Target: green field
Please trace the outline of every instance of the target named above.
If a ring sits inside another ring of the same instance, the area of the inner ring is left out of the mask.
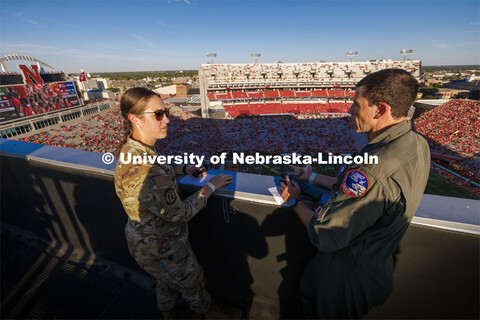
[[[448,181],[435,173],[431,172],[429,178],[425,192],[427,194],[447,196],[454,197],[472,199],[476,199],[476,200],[480,199],[478,196],[460,187],[455,184]]]
[[[437,195],[454,197],[480,200],[480,197],[446,180],[440,176],[432,172],[431,171],[425,192],[427,194]],[[238,165],[238,171],[241,172],[265,175],[276,176],[276,174],[259,165]],[[314,164],[313,167],[314,172],[321,174],[332,176],[336,176],[341,165],[322,165]],[[269,167],[282,173],[292,173],[292,170],[286,165],[269,165]]]

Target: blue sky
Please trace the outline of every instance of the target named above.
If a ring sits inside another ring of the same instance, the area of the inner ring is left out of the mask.
[[[16,53],[31,55],[64,72],[78,72],[81,68],[89,72],[194,69],[209,60],[204,54],[215,51],[219,56],[214,61],[220,63],[252,63],[251,53],[261,52],[260,62],[271,63],[279,60],[284,62],[347,61],[346,51],[359,51],[356,61],[375,59],[404,59],[399,53],[399,49],[415,49],[411,59],[420,59],[424,65],[480,64],[480,0],[470,0],[338,1],[288,1],[260,0],[252,1],[156,0],[140,1],[54,0],[46,1],[0,0],[0,56]]]

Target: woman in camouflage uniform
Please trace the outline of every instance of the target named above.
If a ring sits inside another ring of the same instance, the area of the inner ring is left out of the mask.
[[[196,168],[192,166],[178,166],[174,169],[171,165],[122,163],[118,161],[115,173],[115,188],[129,218],[125,229],[129,251],[140,266],[157,280],[157,307],[163,311],[171,311],[174,307],[179,292],[187,302],[191,309],[203,315],[211,306],[211,298],[205,287],[205,279],[203,271],[191,249],[188,234],[188,221],[206,206],[207,200],[216,188],[220,188],[231,183],[232,176],[221,174],[216,176],[197,192],[182,201],[180,197],[175,174],[191,174]],[[127,153],[133,156],[156,156],[154,145],[157,139],[164,139],[167,135],[168,117],[169,113],[160,97],[154,92],[145,88],[130,88],[121,97],[120,108],[123,116],[126,136],[117,149],[117,160],[123,152],[124,159],[128,159]]]

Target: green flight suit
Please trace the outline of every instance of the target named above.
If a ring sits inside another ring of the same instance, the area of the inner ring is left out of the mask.
[[[429,176],[430,154],[428,145],[424,138],[411,130],[411,126],[405,121],[387,129],[367,144],[358,154],[378,155],[378,164],[351,164],[341,173],[330,191],[330,199],[311,220],[308,227],[308,234],[313,244],[318,248],[318,252],[306,268],[301,281],[301,293],[306,318],[358,318],[367,313],[370,308],[384,303],[393,290],[393,254],[405,232],[421,200]]]
[[[157,280],[157,305],[160,310],[167,311],[173,308],[179,292],[188,303],[191,309],[199,313],[204,313],[210,308],[211,298],[205,287],[206,282],[203,271],[191,249],[189,237],[188,221],[197,213],[206,206],[206,197],[197,191],[182,202],[174,171],[170,165],[150,164],[133,164],[134,156],[156,156],[155,150],[129,137],[121,151],[124,155],[124,160],[128,161],[128,153],[131,161],[128,165],[121,162],[122,156],[118,161],[115,173],[115,184],[116,192],[122,203],[129,218],[125,230],[129,251],[139,265]]]

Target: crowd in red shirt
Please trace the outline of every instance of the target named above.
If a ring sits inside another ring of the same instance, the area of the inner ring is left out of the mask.
[[[171,111],[168,138],[156,141],[156,149],[164,155],[190,153],[209,156],[226,151],[237,152],[270,154],[331,152],[335,154],[351,153],[357,150],[352,134],[352,124],[350,118],[310,114],[290,116],[241,117],[231,120],[203,119],[179,107],[171,106]],[[415,130],[427,138],[432,151],[458,156],[460,155],[463,160],[456,162],[467,170],[476,174],[480,171],[480,102],[455,100],[448,102],[424,114],[415,121]],[[65,125],[21,139],[25,141],[97,152],[114,152],[117,146],[123,138],[122,118],[118,109],[87,118],[77,125]],[[442,171],[442,176],[463,187],[470,190],[471,185],[463,182],[455,176]],[[478,188],[473,188],[473,192],[478,194]],[[432,166],[433,171],[440,171]]]
[[[457,163],[467,170],[476,174],[480,172],[480,101],[458,100],[452,100],[427,112],[415,120],[415,130],[426,138],[432,151],[441,154],[455,156],[459,156],[463,159]]]
[[[121,123],[119,109],[102,114],[98,114],[88,118],[80,123],[75,125],[63,125],[58,128],[53,128],[48,131],[38,133],[20,140],[27,142],[32,142],[42,144],[96,152],[112,152],[120,142],[123,136],[122,129],[119,123]]]
[[[178,107],[171,107],[171,111],[168,138],[157,141],[156,147],[162,154],[181,154],[185,152],[209,156],[225,151],[268,154],[332,152],[337,154],[354,152],[357,148],[351,135],[352,126],[349,118],[311,115],[255,117],[246,117],[229,120],[203,119],[198,116]],[[119,110],[114,110],[87,118],[77,125],[65,125],[21,139],[24,141],[98,152],[113,152],[118,144],[123,138],[122,122]]]

